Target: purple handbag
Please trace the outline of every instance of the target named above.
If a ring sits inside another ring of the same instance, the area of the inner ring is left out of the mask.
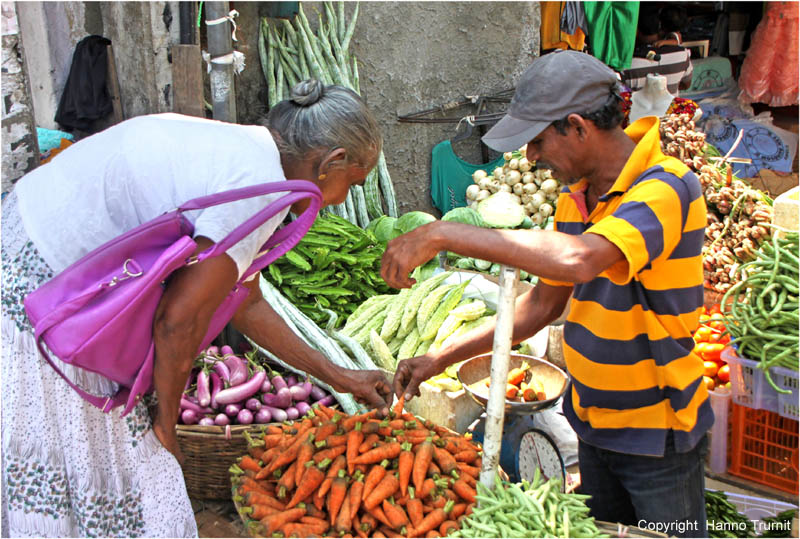
[[[105,412],[126,403],[122,416],[130,412],[139,400],[151,387],[154,357],[153,324],[155,312],[164,290],[164,280],[177,269],[222,254],[284,208],[304,199],[310,199],[310,205],[298,218],[275,232],[263,246],[260,253],[213,315],[200,349],[207,347],[229,321],[250,290],[242,285],[244,280],[290,250],[306,233],[313,223],[322,203],[321,193],[313,183],[301,180],[288,180],[237,189],[196,198],[102,245],[78,260],[25,298],[25,309],[34,329],[37,346],[44,357],[62,378],[87,401]],[[195,256],[196,243],[192,237],[194,228],[183,212],[277,192],[286,192],[235,229],[224,239]],[[62,373],[44,347],[42,342],[62,361],[102,375],[119,384],[120,390],[113,396],[94,396],[79,388]]]

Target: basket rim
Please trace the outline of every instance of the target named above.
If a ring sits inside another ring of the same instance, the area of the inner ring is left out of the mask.
[[[178,424],[176,427],[176,434],[179,436],[225,436],[226,427],[215,425],[204,426],[196,425],[188,425]],[[251,425],[230,425],[230,432],[231,436],[242,436],[244,432],[250,432],[254,430],[265,430],[268,424],[255,424]]]

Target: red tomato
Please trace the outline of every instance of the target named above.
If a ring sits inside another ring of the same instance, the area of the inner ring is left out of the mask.
[[[717,376],[721,382],[725,383],[729,383],[730,377],[730,368],[728,364],[724,364],[719,368],[717,372]]]
[[[708,323],[708,327],[712,328],[712,329],[720,331],[720,332],[725,331],[726,327],[723,321],[718,319],[713,319]]]
[[[700,326],[694,334],[694,338],[695,342],[708,342],[713,332],[711,328],[707,326]]]
[[[701,324],[705,324],[710,320],[710,316],[706,314],[701,314],[699,318],[699,323]]]
[[[719,367],[716,362],[708,360],[704,361],[704,376],[713,379],[716,375],[718,371]]]
[[[719,304],[715,304],[709,309],[708,310],[709,314],[721,313],[721,307]]]
[[[701,357],[705,360],[716,361],[721,361],[721,353],[725,346],[724,344],[720,343],[706,343],[707,345],[701,353]]]
[[[714,379],[706,376],[703,376],[703,381],[709,391],[713,390],[715,386],[715,382]]]

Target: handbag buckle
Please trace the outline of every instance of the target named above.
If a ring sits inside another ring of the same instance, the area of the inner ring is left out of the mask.
[[[198,256],[196,255],[190,255],[186,260],[186,264],[187,266],[192,265],[198,262],[199,262]]]
[[[143,269],[133,259],[129,258],[123,264],[123,276],[115,276],[107,283],[99,285],[102,287],[105,286],[112,287],[125,280],[143,275]]]

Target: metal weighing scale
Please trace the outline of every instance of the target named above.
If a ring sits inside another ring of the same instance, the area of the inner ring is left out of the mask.
[[[530,367],[527,378],[535,377],[542,381],[546,394],[553,396],[545,401],[523,402],[504,401],[504,418],[499,465],[508,475],[510,481],[532,480],[537,467],[544,479],[559,478],[565,485],[566,471],[563,459],[557,446],[548,434],[537,427],[536,413],[553,407],[565,392],[567,387],[567,376],[561,369],[541,359],[532,356],[510,353],[509,369],[518,367],[525,361]],[[489,376],[491,359],[491,353],[470,359],[459,367],[458,376],[466,392],[479,404],[486,407],[488,395],[488,391],[484,386],[483,390],[475,384]],[[485,438],[486,419],[483,415],[467,429],[473,433],[473,440],[483,443]]]
[[[463,363],[458,369],[458,377],[466,392],[487,411],[474,428],[474,436],[483,443],[483,455],[480,482],[489,489],[493,488],[498,466],[502,467],[512,481],[531,478],[538,467],[546,477],[561,477],[563,486],[565,475],[564,464],[558,449],[549,437],[535,426],[534,419],[536,412],[553,406],[567,389],[567,376],[562,370],[539,358],[512,353],[511,349],[514,321],[515,289],[519,273],[517,269],[502,265],[499,274],[499,295],[492,353],[474,357]],[[509,369],[520,366],[526,360],[530,366],[528,377],[535,376],[542,381],[548,399],[540,402],[510,402],[505,399],[506,385]],[[484,380],[490,375],[489,387],[477,383]]]

